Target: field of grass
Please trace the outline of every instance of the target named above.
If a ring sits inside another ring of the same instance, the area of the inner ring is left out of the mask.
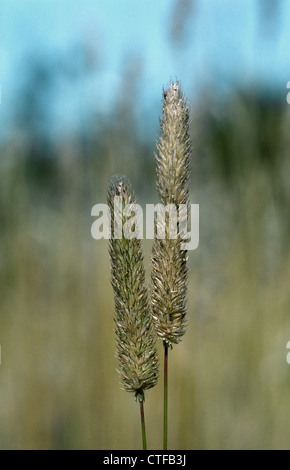
[[[120,146],[114,138],[105,147],[102,158],[90,148],[89,157],[73,145],[60,147],[52,163],[53,183],[39,178],[45,171],[34,174],[28,155],[17,142],[2,151],[0,198],[1,233],[0,238],[1,320],[0,336],[1,352],[0,381],[0,449],[140,449],[141,443],[139,411],[133,396],[121,390],[116,370],[113,295],[110,281],[108,245],[106,240],[95,241],[91,236],[91,207],[98,202],[105,202],[108,179],[114,173],[126,173],[143,203],[156,201],[153,153],[141,152],[137,145],[124,140]],[[284,136],[274,164],[269,165],[255,157],[263,154],[245,123],[227,130],[224,140],[218,135],[220,146],[209,143],[199,129],[197,141],[193,131],[194,150],[192,163],[191,202],[200,204],[200,246],[189,254],[188,329],[183,341],[172,350],[169,359],[169,449],[290,449],[290,367],[287,363],[287,342],[290,338],[289,163],[289,144],[286,131],[290,121],[284,118],[280,127]],[[145,401],[148,449],[162,449],[162,379],[148,394]],[[149,276],[151,241],[143,241],[148,281]],[[217,156],[231,154],[230,179],[221,161]],[[161,363],[163,345],[158,343]],[[252,129],[253,135],[260,133],[258,127]]]

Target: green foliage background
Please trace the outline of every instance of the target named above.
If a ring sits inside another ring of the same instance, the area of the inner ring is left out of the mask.
[[[94,204],[106,201],[107,182],[112,173],[128,174],[142,204],[158,201],[155,189],[154,142],[139,136],[135,124],[133,99],[106,121],[96,117],[85,138],[81,133],[69,139],[59,137],[52,150],[42,136],[37,134],[37,106],[19,108],[19,124],[12,138],[1,145],[0,186],[0,283],[1,321],[0,337],[2,356],[0,371],[0,448],[5,449],[139,449],[141,445],[139,411],[133,397],[121,390],[116,367],[113,315],[114,309],[106,240],[96,241],[91,236],[91,209]],[[206,91],[192,107],[192,140],[193,144],[191,202],[200,204],[200,244],[197,250],[189,253],[190,274],[189,278],[188,329],[183,341],[169,353],[169,449],[289,449],[290,435],[290,368],[286,361],[286,344],[290,339],[289,292],[290,270],[289,232],[290,174],[289,145],[289,110],[285,98],[262,90],[251,88],[234,92],[221,103]],[[146,418],[149,449],[160,449],[162,445],[162,379],[146,396]],[[151,242],[144,240],[148,282],[149,277]]]

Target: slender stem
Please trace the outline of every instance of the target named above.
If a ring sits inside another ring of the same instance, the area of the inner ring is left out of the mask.
[[[142,434],[142,438],[143,450],[147,450],[146,435],[145,421],[144,408],[144,399],[143,399],[139,401],[140,405],[141,426]]]
[[[163,450],[167,450],[167,445],[168,423],[168,346],[164,341],[164,418],[163,439]]]

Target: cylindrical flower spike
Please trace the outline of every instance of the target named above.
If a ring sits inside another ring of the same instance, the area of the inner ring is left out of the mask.
[[[140,239],[134,238],[128,239],[122,232],[120,238],[114,238],[114,229],[116,229],[116,220],[112,217],[114,213],[121,221],[121,232],[129,217],[123,214],[123,210],[127,204],[135,204],[136,200],[130,183],[126,177],[117,175],[111,179],[108,190],[108,204],[111,212],[111,226],[112,234],[110,242],[111,272],[111,278],[115,299],[115,328],[117,339],[117,354],[119,362],[119,371],[123,387],[127,391],[135,393],[136,399],[143,403],[144,397],[144,391],[156,385],[158,378],[158,365],[157,352],[155,346],[155,334],[149,307],[147,291],[145,284],[145,273]],[[113,206],[117,197],[119,201],[118,210]]]
[[[169,87],[163,94],[163,115],[161,121],[161,127],[162,133],[157,144],[158,153],[155,155],[157,167],[157,189],[163,205],[173,204],[179,214],[179,219],[177,227],[177,234],[175,238],[170,237],[168,223],[166,223],[164,240],[155,237],[152,254],[152,309],[153,319],[157,334],[167,347],[179,342],[185,332],[185,327],[187,284],[187,252],[182,247],[181,227],[189,212],[189,186],[190,166],[191,144],[189,136],[189,109],[179,83],[170,83]],[[181,204],[183,209],[179,211]],[[163,223],[157,220],[157,224]]]

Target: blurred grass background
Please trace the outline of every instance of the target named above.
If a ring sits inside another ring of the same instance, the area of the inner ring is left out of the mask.
[[[96,116],[73,136],[60,135],[51,142],[39,127],[47,125],[43,99],[56,69],[37,59],[33,64],[21,91],[16,112],[14,133],[1,144],[0,182],[0,258],[1,320],[0,339],[2,355],[0,370],[0,449],[139,449],[141,445],[139,410],[132,396],[121,390],[116,368],[113,316],[114,308],[106,240],[97,241],[91,238],[91,209],[94,204],[105,201],[108,178],[115,173],[128,174],[142,204],[157,202],[155,187],[154,140],[139,135],[134,102],[139,73],[131,73],[132,86],[126,88],[126,98],[115,103],[115,113],[106,119]],[[188,310],[188,330],[181,344],[175,347],[169,357],[169,449],[290,449],[290,370],[286,360],[286,344],[290,339],[289,292],[290,270],[290,184],[289,135],[290,119],[285,90],[276,92],[248,86],[232,92],[221,99],[211,95],[206,88],[192,107],[192,138],[193,144],[191,202],[200,204],[200,244],[197,250],[189,253],[190,268]],[[149,448],[162,449],[162,372],[158,385],[147,393],[145,407]],[[185,16],[182,9],[171,25],[171,31],[177,48]],[[143,241],[149,283],[151,241]],[[156,120],[161,111],[161,105],[152,118]],[[184,12],[192,2],[183,2]],[[161,359],[163,345],[158,344]],[[184,90],[189,98],[192,90]]]

